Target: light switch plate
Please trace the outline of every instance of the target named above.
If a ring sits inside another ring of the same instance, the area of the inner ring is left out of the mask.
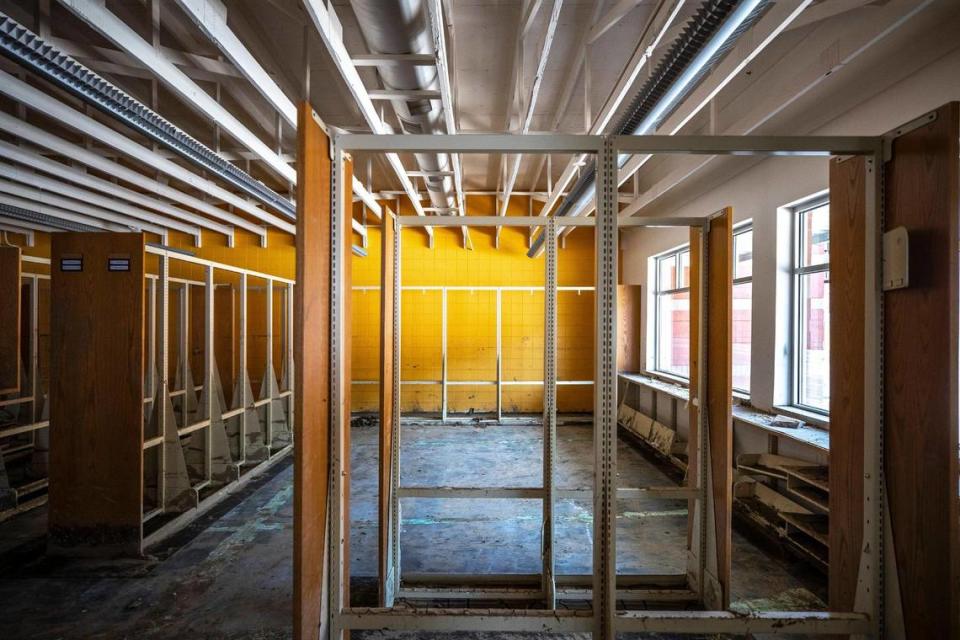
[[[909,236],[906,228],[901,226],[884,233],[883,240],[882,280],[884,292],[909,287]]]

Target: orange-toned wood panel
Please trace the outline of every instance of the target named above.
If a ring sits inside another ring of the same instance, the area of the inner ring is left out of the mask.
[[[20,387],[21,353],[21,255],[19,247],[9,246],[0,246],[0,394],[18,392]]]
[[[343,571],[342,577],[343,603],[345,607],[350,606],[350,507],[351,395],[351,386],[349,382],[352,378],[351,357],[351,298],[352,276],[352,251],[353,237],[350,213],[338,217],[339,232],[343,242],[342,249],[344,255],[341,293],[343,301],[343,325],[341,351],[343,375],[341,416],[342,420],[341,438],[343,443],[342,470],[343,501],[342,510],[344,521],[340,526],[343,533],[343,550],[341,560]],[[346,156],[340,184],[342,203],[337,213],[352,212],[352,187],[353,163],[349,156]],[[349,631],[345,634],[349,639]]]
[[[730,593],[731,551],[732,465],[732,210],[726,208],[722,214],[712,219],[708,234],[707,265],[707,341],[706,374],[710,463],[714,509],[717,576],[721,589],[721,606],[725,609],[729,607]]]
[[[129,233],[58,233],[53,236],[52,255],[51,307],[52,375],[50,398],[51,422],[51,455],[49,495],[49,537],[51,548],[64,552],[106,555],[139,553],[141,533],[143,409],[144,337],[144,235]],[[118,256],[129,257],[129,271],[107,271],[108,258]],[[82,257],[82,271],[62,271],[61,260],[65,257]]]
[[[301,103],[298,109],[297,197],[296,276],[294,315],[295,391],[294,503],[294,637],[298,640],[315,640],[319,635],[326,568],[325,555],[328,515],[330,452],[330,336],[331,248],[330,204],[331,164],[327,136],[309,104]]]
[[[960,105],[954,101],[938,109],[936,120],[894,139],[892,159],[886,166],[886,230],[904,226],[910,234],[910,287],[884,294],[884,368],[885,414],[884,429],[886,487],[906,638],[959,638],[960,634],[960,537],[958,530],[958,314],[958,195],[960,143]]]
[[[394,402],[395,340],[394,319],[395,267],[394,263],[395,251],[394,241],[396,232],[392,215],[385,214],[381,237],[381,280],[380,321],[381,327],[380,354],[379,419],[380,428],[379,451],[379,576],[380,603],[383,607],[387,599],[386,586],[389,575],[390,541],[391,478],[393,473],[391,449],[393,438]]]
[[[854,604],[863,532],[864,400],[865,246],[866,184],[866,161],[862,156],[843,160],[835,159],[830,162],[830,288],[830,361],[831,365],[830,404],[831,431],[830,438],[829,602],[831,611],[852,611]]]
[[[215,309],[214,318],[214,353],[223,391],[228,406],[232,406],[233,387],[237,376],[234,345],[236,317],[235,304],[236,293],[232,286],[215,287],[214,300]]]
[[[700,277],[700,260],[702,233],[699,228],[690,228],[689,303],[689,359],[690,363],[689,374],[689,398],[697,398],[699,386],[699,369]],[[689,432],[687,450],[688,455],[687,486],[693,488],[698,487],[699,469],[699,415],[697,405],[690,401],[687,405]],[[694,517],[687,517],[688,549],[698,543],[694,538]],[[697,501],[691,498],[688,502],[688,513],[693,514]],[[699,546],[696,551],[699,555]]]
[[[617,285],[618,341],[617,366],[619,371],[634,372],[639,372],[643,369],[640,358],[641,330],[641,285]]]

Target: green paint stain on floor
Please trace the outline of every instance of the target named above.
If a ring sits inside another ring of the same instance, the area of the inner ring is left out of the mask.
[[[746,614],[767,611],[807,611],[826,610],[826,604],[810,591],[802,587],[787,590],[768,598],[749,599],[737,601],[731,604],[730,610],[737,613]]]

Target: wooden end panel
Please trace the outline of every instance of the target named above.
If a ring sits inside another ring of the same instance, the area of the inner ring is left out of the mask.
[[[0,351],[0,394],[15,393],[20,390],[21,354],[21,252],[19,247],[3,246],[0,250]]]
[[[57,233],[52,236],[51,319],[51,369],[54,373],[50,383],[51,452],[49,486],[49,541],[52,551],[88,555],[136,555],[140,553],[142,507],[143,463],[144,285],[144,234],[122,233]],[[108,271],[109,258],[128,258],[128,271]]]
[[[618,323],[617,332],[618,342],[617,367],[619,371],[632,372],[639,372],[643,370],[640,355],[641,333],[641,310],[642,302],[640,285],[617,285],[617,305]]]
[[[716,538],[717,575],[722,591],[720,600],[723,610],[729,607],[731,565],[732,459],[732,210],[728,208],[712,220],[708,234],[707,269],[707,394],[709,445]]]
[[[394,398],[393,378],[396,364],[394,360],[396,335],[394,331],[395,255],[395,230],[392,216],[385,213],[381,236],[381,318],[379,423],[380,427],[379,456],[379,585],[381,606],[385,606],[387,582],[389,576],[390,542],[391,477],[393,473],[391,448],[393,440]]]
[[[697,397],[699,386],[699,339],[700,313],[700,257],[702,233],[699,228],[690,228],[689,301],[689,398]],[[699,469],[699,418],[698,407],[692,402],[687,402],[689,426],[688,446],[687,487],[694,488],[698,487]],[[696,544],[694,537],[694,517],[687,517],[688,549],[692,549],[692,545]],[[688,502],[688,513],[693,515],[697,501],[691,498]]]
[[[910,244],[910,287],[884,294],[885,472],[890,519],[906,638],[956,638],[960,636],[960,538],[958,531],[958,315],[958,208],[960,105],[954,101],[938,109],[935,120],[894,139],[892,159],[886,166],[885,228],[907,227]]]
[[[829,582],[830,611],[852,611],[856,592],[863,532],[864,466],[864,408],[865,280],[866,161],[862,156],[845,159],[833,159],[830,163],[830,285],[831,289],[830,312],[830,415]]]
[[[331,250],[330,193],[332,165],[329,154],[329,140],[308,103],[300,103],[298,110],[297,198],[296,277],[294,311],[295,410],[294,491],[294,637],[298,640],[315,640],[318,636],[321,622],[328,508],[330,457],[330,339]]]

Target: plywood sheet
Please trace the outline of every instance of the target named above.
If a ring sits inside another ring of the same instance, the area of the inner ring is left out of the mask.
[[[314,640],[319,634],[326,562],[325,556],[328,515],[330,448],[330,340],[331,244],[330,205],[331,163],[328,150],[329,140],[309,104],[301,103],[298,109],[297,199],[296,276],[294,319],[295,386],[294,509],[294,637],[300,640]]]
[[[103,555],[139,554],[141,534],[144,342],[144,235],[129,233],[54,233],[52,243],[51,342],[56,345],[51,354],[52,381],[50,394],[51,434],[51,457],[49,495],[49,528],[51,548],[62,551]],[[108,271],[108,258],[122,256],[129,259],[129,271]],[[82,258],[82,271],[63,271],[61,260],[69,257]]]
[[[618,341],[617,364],[618,371],[629,372],[639,372],[643,370],[640,355],[641,333],[641,308],[642,298],[640,285],[617,285],[617,308],[618,322],[617,335]]]
[[[21,260],[19,247],[3,246],[0,249],[0,394],[15,393],[20,389],[21,353]]]
[[[910,287],[885,293],[884,299],[885,466],[888,502],[906,638],[960,638],[960,538],[958,531],[958,316],[958,200],[960,142],[960,104],[954,102],[937,109],[936,120],[894,139],[892,159],[886,166],[885,229],[906,226],[910,239]]]
[[[831,611],[852,611],[854,604],[863,531],[864,376],[866,161],[862,156],[846,159],[833,159],[830,164],[830,288],[830,356],[831,370],[830,393],[830,437],[829,602]]]
[[[393,216],[385,213],[381,236],[380,352],[379,419],[380,432],[379,443],[379,575],[381,607],[387,602],[387,581],[390,575],[391,518],[390,514],[392,495],[391,491],[393,470],[391,450],[394,436],[393,427],[395,402],[393,381],[396,364],[394,359],[396,335],[394,323],[395,299],[395,283],[394,246],[395,232]]]

